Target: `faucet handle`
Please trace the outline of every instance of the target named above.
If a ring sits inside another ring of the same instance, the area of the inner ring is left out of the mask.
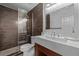
[[[54,31],[54,35],[55,37],[55,33]]]

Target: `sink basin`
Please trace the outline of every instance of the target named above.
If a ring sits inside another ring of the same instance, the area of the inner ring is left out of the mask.
[[[63,38],[53,38],[53,40],[60,41],[61,42],[65,42],[66,44],[67,40]]]
[[[74,43],[78,42],[79,44],[79,39],[74,38],[70,37],[68,37],[58,36],[60,37],[56,36],[44,35],[40,36],[48,39],[46,40],[50,40],[53,41],[54,40],[60,42],[69,43],[73,43],[76,42]]]
[[[47,40],[54,40],[62,42],[67,42],[67,38],[66,40],[64,37],[52,36],[53,37],[49,36],[42,36],[44,35],[40,36],[43,38],[47,38]]]

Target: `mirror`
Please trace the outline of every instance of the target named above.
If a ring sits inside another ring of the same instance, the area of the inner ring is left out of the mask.
[[[67,3],[61,4],[51,3],[53,4],[49,4],[50,7],[45,7],[46,17],[46,29],[63,29],[69,27],[68,30],[70,29],[70,31],[71,31],[75,32],[74,31],[73,29],[75,25],[74,22],[74,5],[72,4]],[[48,6],[48,4],[46,5]]]
[[[78,11],[79,10],[79,4],[77,3],[74,4],[74,3],[71,4],[71,3],[63,3],[63,4],[57,4],[57,3],[54,3],[54,4],[52,3],[52,4],[51,3],[49,7],[45,7],[45,10],[44,11],[45,11],[45,15],[46,15],[45,17],[46,17],[46,29],[52,29],[54,31],[55,30],[55,32],[57,32],[58,34],[63,34],[64,36],[69,36],[70,37],[71,36],[71,37],[78,37],[79,34],[78,34],[79,33],[79,21],[78,21],[78,18],[79,18],[78,14],[79,15],[79,11]],[[46,6],[46,5],[45,5]],[[49,16],[48,15],[49,15]],[[58,32],[57,31],[58,31]]]

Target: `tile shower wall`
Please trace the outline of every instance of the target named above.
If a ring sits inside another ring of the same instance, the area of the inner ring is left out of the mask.
[[[0,51],[14,47],[18,45],[18,28],[16,22],[17,20],[18,22],[18,11],[16,11],[14,10],[0,5]]]
[[[27,22],[28,25],[26,26],[28,27],[27,30],[28,34],[32,35],[31,34],[33,35],[31,36],[41,35],[41,33],[43,30],[43,5],[44,4],[40,3],[38,5],[34,7],[31,11],[29,11],[27,15],[29,16],[29,20]]]

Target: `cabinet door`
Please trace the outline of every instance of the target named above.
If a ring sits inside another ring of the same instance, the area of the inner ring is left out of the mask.
[[[35,55],[38,56],[61,56],[61,55],[45,47],[36,43],[35,46]]]

